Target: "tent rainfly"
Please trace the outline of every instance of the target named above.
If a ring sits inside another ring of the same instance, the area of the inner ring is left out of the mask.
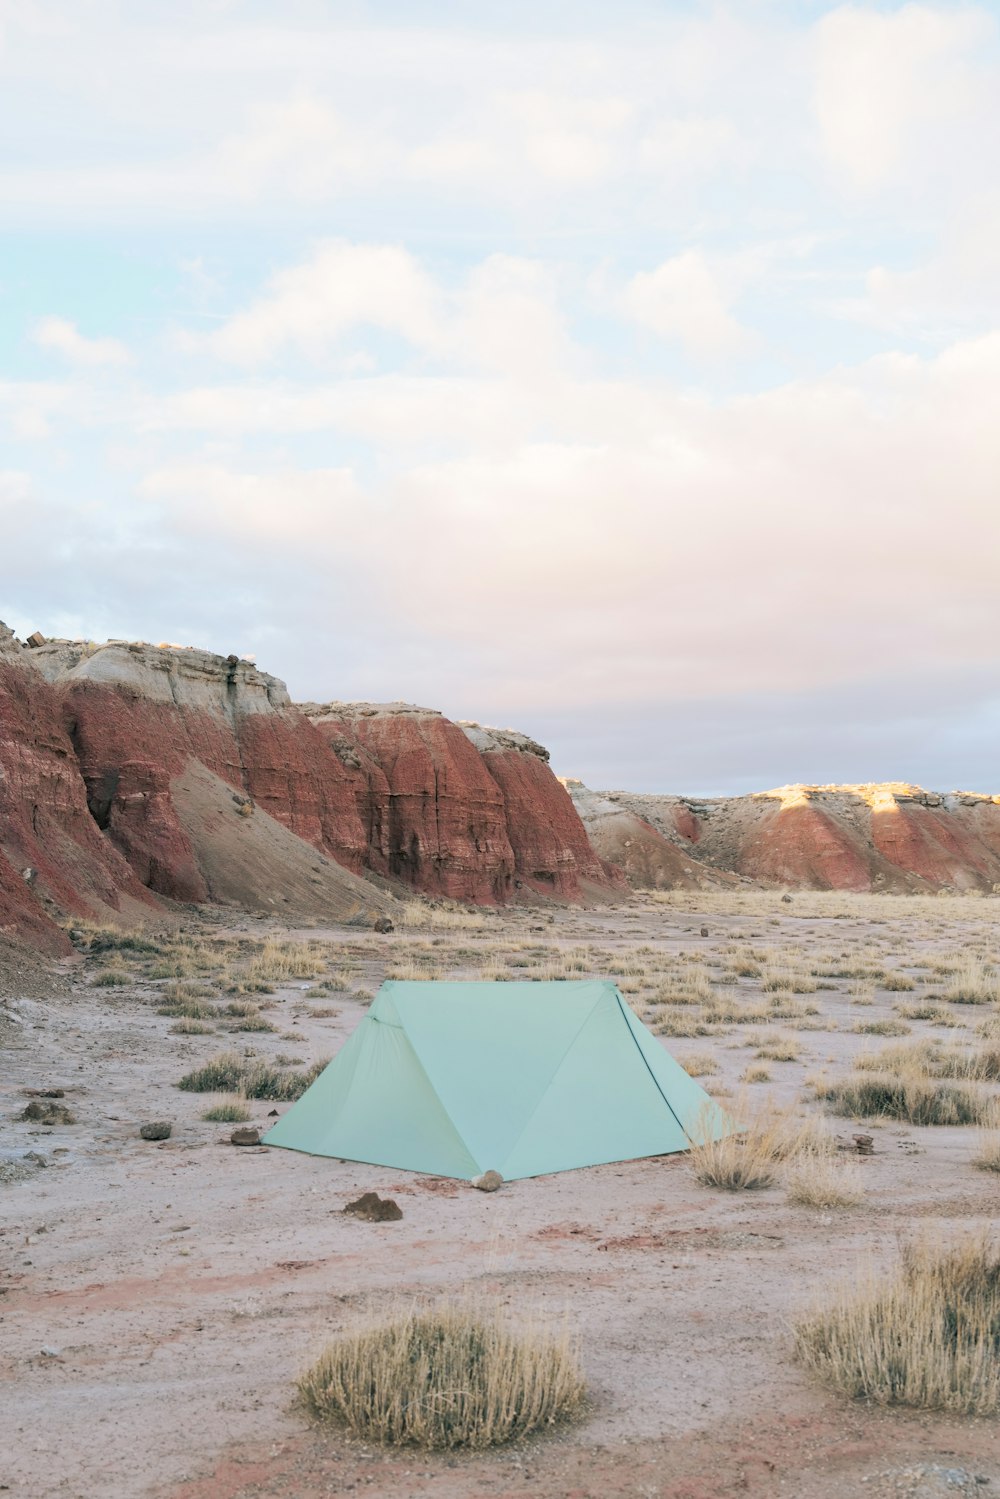
[[[386,981],[361,1024],[314,1083],[265,1136],[266,1145],[465,1180],[492,1168],[507,1180],[685,1150],[693,1136],[719,1138],[734,1125],[648,1031],[609,981],[491,983]]]

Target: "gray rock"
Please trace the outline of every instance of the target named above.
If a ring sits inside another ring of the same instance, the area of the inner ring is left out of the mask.
[[[496,1192],[504,1182],[502,1176],[494,1170],[488,1170],[484,1173],[471,1179],[471,1185],[478,1190],[485,1192]]]
[[[254,1146],[260,1144],[260,1135],[257,1129],[245,1126],[234,1129],[230,1137],[230,1143],[236,1146]]]
[[[172,1132],[172,1124],[167,1121],[152,1121],[142,1125],[139,1132],[142,1139],[150,1141],[160,1141],[168,1139]]]

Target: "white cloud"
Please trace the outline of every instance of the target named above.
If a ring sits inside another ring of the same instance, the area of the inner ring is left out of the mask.
[[[34,342],[44,349],[58,353],[73,364],[85,367],[121,366],[131,363],[131,356],[126,346],[118,340],[110,337],[89,338],[81,334],[73,321],[55,316],[49,316],[40,320],[35,327],[32,335]]]
[[[273,275],[265,294],[210,334],[194,341],[227,361],[250,365],[262,363],[287,346],[314,357],[351,329],[366,325],[397,334],[418,347],[431,348],[438,342],[439,321],[435,288],[412,255],[401,247],[388,245],[355,245],[338,240],[321,245],[309,260]]]
[[[571,343],[559,312],[552,274],[537,262],[509,255],[492,255],[471,270],[463,283],[451,290],[435,281],[409,252],[399,247],[337,241],[321,245],[307,261],[276,273],[264,294],[208,335],[180,335],[182,345],[196,350],[203,347],[223,359],[248,366],[262,364],[289,347],[311,357],[326,356],[344,335],[358,328],[373,328],[397,335],[423,354],[530,377],[571,357]]]
[[[623,309],[632,320],[664,338],[678,340],[694,357],[711,359],[741,352],[750,343],[751,334],[730,314],[730,298],[723,279],[699,250],[688,250],[664,262],[651,272],[638,273],[627,284],[621,299]]]
[[[995,38],[995,25],[985,10],[965,5],[950,7],[907,4],[887,12],[854,5],[839,6],[818,23],[815,107],[823,147],[831,165],[849,184],[864,190],[876,189],[911,160],[922,175],[942,148],[955,147],[954,126],[969,119],[974,127],[966,143],[976,149],[976,118],[989,103],[989,92],[983,93],[984,78],[977,76],[975,51]]]

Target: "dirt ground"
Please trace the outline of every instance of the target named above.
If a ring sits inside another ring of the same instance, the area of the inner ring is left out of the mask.
[[[796,897],[742,892],[638,899],[614,910],[455,916],[431,912],[389,935],[326,927],[284,934],[312,946],[317,972],[252,997],[274,1030],[232,1033],[222,961],[213,975],[211,951],[225,941],[258,944],[274,927],[257,921],[190,923],[211,1016],[203,1034],[182,1034],[160,1009],[169,978],[151,976],[151,961],[98,951],[67,965],[52,994],[19,985],[11,968],[0,1013],[0,1488],[22,1499],[267,1499],[350,1494],[557,1499],[626,1495],[678,1499],[785,1494],[804,1499],[1000,1491],[1000,1439],[995,1422],[866,1407],[826,1391],[795,1364],[789,1326],[797,1311],[863,1262],[891,1263],[905,1237],[922,1228],[942,1239],[997,1217],[1000,1177],[972,1169],[976,1129],[871,1123],[875,1155],[858,1163],[866,1193],[860,1206],[828,1211],[794,1205],[782,1185],[734,1194],[700,1186],[683,1155],[612,1165],[508,1184],[491,1197],[444,1179],[228,1143],[232,1126],[201,1119],[214,1097],[176,1088],[181,1075],[225,1050],[308,1064],[332,1055],[355,1026],[387,969],[403,976],[604,975],[620,980],[635,1006],[679,1058],[702,1058],[702,1083],[735,1108],[772,1098],[822,1114],[809,1080],[843,1076],[853,1055],[900,1041],[854,1028],[888,1022],[906,1033],[974,1043],[998,1007],[941,999],[950,962],[995,954],[997,899]],[[311,1422],[294,1402],[295,1376],[339,1329],[404,1297],[456,1291],[499,1294],[510,1307],[568,1316],[578,1335],[592,1399],[584,1421],[538,1441],[475,1457],[374,1451]],[[397,1199],[403,1220],[373,1225],[343,1214],[344,1203],[368,1189]],[[59,1090],[77,1122],[46,1126],[19,1118],[34,1090]],[[769,1080],[741,1084],[765,1033],[799,1043],[795,1060],[764,1062]],[[159,1118],[174,1124],[168,1142],[142,1141],[138,1125]],[[712,996],[747,1010],[747,1018],[712,1019]],[[108,963],[125,962],[122,983],[95,985]],[[273,1103],[249,1102],[253,1123],[265,1128]],[[861,1126],[831,1116],[831,1129],[846,1142]],[[927,997],[932,1019],[905,1017]]]

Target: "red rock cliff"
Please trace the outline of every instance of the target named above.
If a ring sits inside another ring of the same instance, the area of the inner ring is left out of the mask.
[[[150,900],[121,855],[103,838],[88,810],[86,793],[70,738],[62,721],[57,694],[33,666],[32,653],[20,646],[6,626],[0,624],[0,932],[25,936],[49,951],[67,951],[69,944],[52,920],[54,911],[101,919]]]

